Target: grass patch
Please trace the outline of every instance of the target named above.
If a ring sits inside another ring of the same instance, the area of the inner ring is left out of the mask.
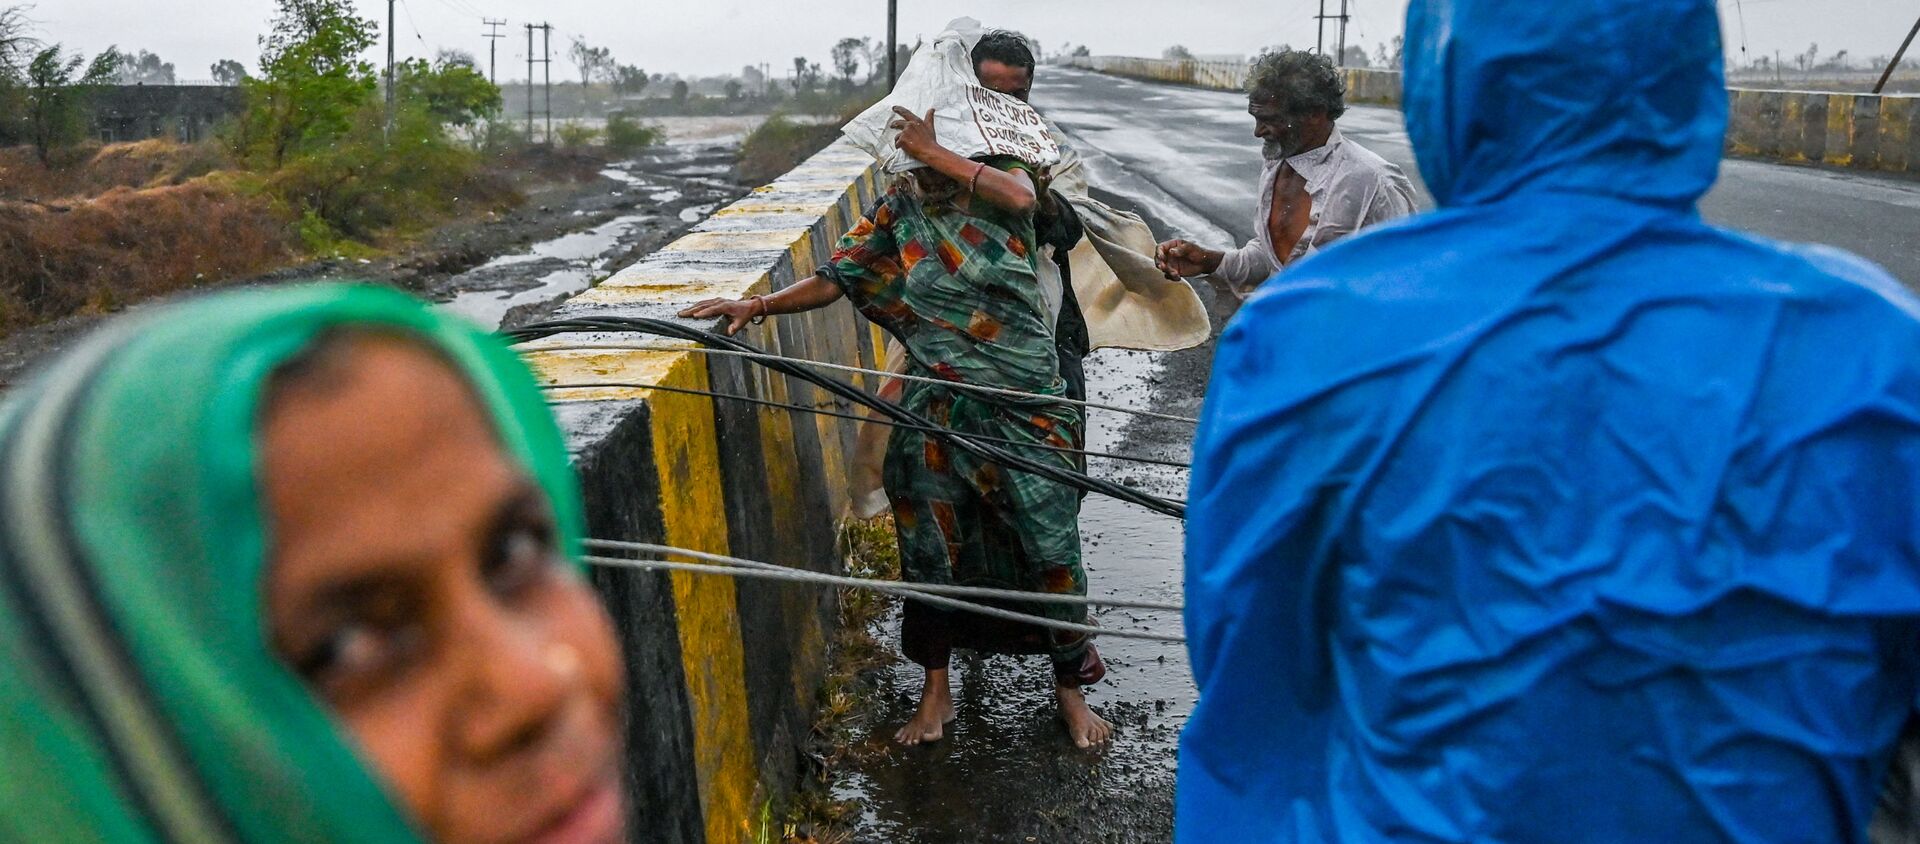
[[[861,715],[870,709],[871,698],[877,687],[872,674],[897,662],[897,656],[882,645],[876,633],[899,599],[866,589],[840,589],[838,627],[833,636],[828,673],[819,696],[807,754],[815,763],[813,772],[792,799],[783,832],[786,844],[840,844],[852,840],[847,825],[860,811],[857,803],[832,799],[830,786],[839,768],[856,750]],[[867,520],[848,519],[840,525],[839,544],[849,577],[900,580],[900,557],[892,516]]]

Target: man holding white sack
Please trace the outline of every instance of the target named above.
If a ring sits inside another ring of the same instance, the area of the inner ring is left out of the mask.
[[[867,140],[894,180],[884,196],[842,239],[834,256],[812,277],[767,296],[703,302],[682,313],[689,317],[727,316],[729,331],[765,317],[811,310],[845,297],[905,347],[908,373],[933,380],[906,384],[900,403],[945,427],[1017,443],[1009,448],[1027,458],[1073,469],[1072,450],[1081,448],[1084,422],[1078,406],[1053,400],[1066,395],[1054,341],[1053,309],[1038,277],[1036,213],[1043,200],[1045,175],[1060,155],[1036,113],[1020,100],[979,87],[970,64],[971,39],[949,31],[915,57],[891,97],[855,124],[881,126]],[[1086,595],[1075,488],[986,462],[919,431],[901,428],[889,440],[882,482],[896,518],[905,578],[911,582],[995,587],[1041,593]],[[901,648],[928,672],[917,712],[895,737],[907,745],[939,740],[954,714],[947,669],[953,647],[1003,653],[1046,653],[1052,660],[1056,694],[1070,739],[1083,748],[1108,741],[1113,728],[1088,708],[1081,687],[1104,677],[1105,666],[1091,640],[1081,633],[952,612],[910,601],[905,605]],[[1007,606],[1038,618],[1085,624],[1085,605],[1015,603]],[[968,384],[1035,394],[1023,400],[963,388]]]

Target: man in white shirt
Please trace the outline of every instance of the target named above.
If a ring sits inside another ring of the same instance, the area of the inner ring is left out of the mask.
[[[1254,60],[1249,73],[1249,114],[1255,119],[1255,136],[1264,141],[1261,201],[1255,239],[1235,251],[1214,250],[1182,240],[1170,240],[1159,246],[1157,262],[1162,272],[1183,277],[1207,275],[1243,296],[1291,263],[1365,227],[1412,214],[1416,206],[1411,183],[1399,168],[1340,133],[1335,121],[1344,113],[1344,80],[1329,58],[1304,51],[1266,52]]]

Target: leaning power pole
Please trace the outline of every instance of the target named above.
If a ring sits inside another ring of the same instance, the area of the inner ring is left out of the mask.
[[[897,55],[898,48],[897,31],[897,12],[898,0],[888,0],[888,51],[889,91],[892,90],[898,78]]]
[[[494,20],[483,17],[483,25],[490,27],[490,31],[482,35],[489,40],[489,81],[497,86],[496,60],[497,54],[497,40],[506,37],[498,32],[498,28],[507,24],[506,20]]]
[[[1907,50],[1915,39],[1916,35],[1920,35],[1920,20],[1917,20],[1913,28],[1906,37],[1901,46],[1896,52],[1887,68],[1871,92],[1876,95],[1880,94],[1894,72],[1902,61]]]
[[[387,54],[385,76],[385,117],[383,127],[383,138],[391,135],[394,120],[395,80],[394,66],[395,62],[395,0],[388,0]]]

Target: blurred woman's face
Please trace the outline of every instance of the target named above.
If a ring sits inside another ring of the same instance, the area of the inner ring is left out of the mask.
[[[262,423],[263,484],[272,526],[266,604],[270,641],[353,738],[362,754],[424,833],[439,842],[614,842],[622,840],[625,818],[619,729],[621,668],[611,624],[589,588],[559,557],[547,497],[502,451],[479,404],[453,370],[429,352],[405,340],[365,334],[320,354],[325,360],[275,389]]]

